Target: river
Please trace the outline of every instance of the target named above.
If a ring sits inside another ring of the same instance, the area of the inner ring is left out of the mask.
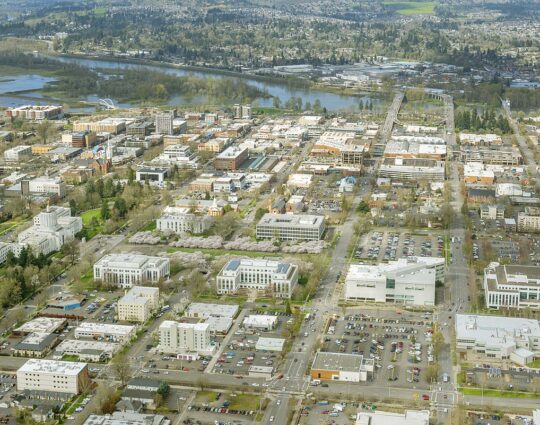
[[[357,96],[343,95],[317,90],[295,87],[285,83],[258,80],[247,76],[236,76],[226,75],[208,70],[199,70],[193,71],[171,66],[161,66],[145,64],[140,64],[109,60],[97,60],[88,58],[72,57],[59,57],[55,56],[50,58],[60,61],[73,63],[93,69],[133,69],[155,71],[180,76],[192,75],[203,78],[210,78],[241,79],[245,82],[266,92],[273,97],[278,97],[283,105],[292,97],[301,97],[304,104],[308,101],[313,105],[316,100],[320,101],[321,105],[331,111],[348,110],[358,110],[359,103],[371,101],[375,107],[380,103],[380,99],[367,96]],[[35,73],[27,75],[0,76],[0,106],[18,106],[29,103],[34,103],[42,104],[55,99],[39,99],[43,97],[38,91],[53,79]],[[170,99],[169,104],[173,106],[207,104],[207,100],[203,95],[195,98],[176,96]],[[273,98],[258,98],[257,103],[261,106],[272,106]],[[112,99],[119,107],[128,108],[137,105],[126,103],[119,103]],[[83,100],[96,102],[97,96],[90,96]],[[22,91],[25,98],[12,95]],[[72,111],[79,111],[91,108],[71,108]],[[58,103],[64,103],[59,98]]]

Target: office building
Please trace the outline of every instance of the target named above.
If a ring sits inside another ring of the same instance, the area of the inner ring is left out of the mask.
[[[271,315],[264,315],[252,314],[245,317],[242,324],[244,328],[250,329],[254,329],[268,331],[275,329],[278,323],[277,316]]]
[[[518,364],[525,365],[540,355],[540,324],[538,320],[510,317],[457,314],[455,319],[456,341],[456,348],[459,354],[464,358],[470,353],[488,358],[495,358],[501,360],[509,359]]]
[[[204,323],[182,323],[166,320],[159,327],[160,340],[158,350],[164,353],[176,354],[189,353],[206,354],[211,353],[214,349],[211,343],[210,328],[208,324]]]
[[[156,133],[166,135],[172,135],[174,131],[173,124],[174,119],[176,116],[176,110],[172,110],[168,111],[165,111],[161,113],[156,114],[155,121],[155,129]]]
[[[231,146],[226,149],[217,155],[213,162],[215,170],[233,171],[238,170],[242,163],[248,159],[248,148],[244,147]]]
[[[83,424],[84,425],[171,425],[171,421],[166,417],[162,415],[157,415],[145,413],[125,412],[116,411],[109,415],[97,415],[93,414],[89,416]]]
[[[504,219],[504,210],[505,212],[504,206],[500,205],[495,205],[485,204],[480,206],[480,219],[500,220]]]
[[[324,216],[313,215],[285,214],[275,214],[267,213],[261,218],[256,227],[256,235],[257,239],[301,240],[322,240],[325,229],[325,221]]]
[[[0,264],[2,264],[6,261],[8,254],[8,253],[12,252],[16,255],[21,247],[17,243],[12,243],[0,242]]]
[[[416,181],[424,179],[428,181],[444,181],[445,177],[445,162],[431,159],[407,158],[384,158],[379,168],[378,176],[384,178],[389,178],[393,180]]]
[[[109,133],[115,135],[125,130],[127,125],[131,124],[135,120],[133,119],[124,118],[118,117],[110,117],[97,121],[77,121],[73,123],[73,132],[87,131],[91,131],[95,133]]]
[[[139,122],[133,123],[127,126],[126,131],[126,135],[140,140],[144,140],[146,136],[150,134],[151,128],[153,127],[153,123],[148,121]]]
[[[62,318],[37,317],[16,328],[13,332],[17,335],[27,335],[33,333],[44,333],[48,334],[53,333],[58,333],[62,331],[67,325],[67,319]]]
[[[483,284],[485,293],[486,307],[495,309],[504,308],[514,308],[519,309],[523,308],[540,309],[540,267],[536,266],[512,265],[501,265],[493,261],[484,271],[484,279]]]
[[[165,147],[163,152],[158,156],[152,160],[152,163],[162,164],[171,165],[169,166],[175,165],[180,168],[196,168],[198,165],[198,159],[196,153],[192,152],[189,146],[185,145],[170,145]]]
[[[109,342],[116,342],[122,344],[129,342],[134,336],[135,338],[136,327],[131,325],[121,325],[101,323],[84,322],[75,328],[74,337],[77,339],[84,338],[101,340],[105,340]]]
[[[430,410],[424,410],[419,411],[413,410],[408,410],[403,413],[387,412],[381,411],[361,412],[357,413],[355,425],[430,425]]]
[[[169,175],[171,171],[170,167],[166,166],[141,165],[137,168],[136,173],[136,181],[164,182]]]
[[[230,261],[225,265],[216,278],[217,294],[235,293],[241,289],[254,290],[263,291],[269,295],[281,298],[290,298],[294,287],[298,281],[298,266],[294,264],[271,260],[235,259]]]
[[[44,391],[56,393],[78,394],[89,387],[90,383],[88,368],[86,363],[61,361],[38,359],[29,359],[22,367],[17,370],[17,390],[20,391],[28,390],[33,391]]]
[[[201,213],[193,212],[191,208],[175,207],[166,207],[161,217],[156,220],[156,226],[159,231],[166,232],[171,232],[177,234],[187,233],[200,234],[210,229],[214,221],[212,217]]]
[[[425,257],[410,257],[376,265],[351,264],[346,278],[344,296],[347,301],[390,302],[394,303],[420,305],[435,305],[435,289],[437,281],[444,281],[445,262],[443,258]]]
[[[319,350],[316,354],[311,367],[310,375],[312,380],[329,381],[358,382],[364,382],[372,377],[374,368],[374,359],[365,359],[362,355],[356,354],[337,353],[329,352],[320,352]]]
[[[36,105],[25,105],[20,107],[10,108],[6,109],[6,116],[12,118],[31,120],[39,121],[47,119],[52,119],[61,118],[63,115],[63,106],[49,105],[42,106]]]
[[[39,358],[45,357],[58,341],[58,335],[53,333],[43,333],[33,333],[29,334],[13,347],[13,355],[17,356]]]
[[[22,179],[21,183],[21,192],[23,195],[36,194],[44,194],[55,195],[62,199],[65,195],[66,191],[66,185],[60,178],[56,177],[41,176],[31,180]]]
[[[118,320],[143,323],[147,321],[156,310],[159,304],[159,288],[155,287],[148,287],[134,286],[121,298],[118,301],[117,306]]]
[[[120,343],[91,340],[79,340],[65,339],[55,349],[53,358],[60,359],[64,356],[77,356],[81,361],[98,362],[105,361],[111,359],[114,355],[122,346]]]
[[[540,208],[532,207],[525,207],[525,209],[523,212],[519,212],[517,216],[517,230],[520,232],[533,232],[535,233],[540,231]]]
[[[96,133],[89,130],[85,130],[72,133],[62,134],[62,144],[68,146],[76,148],[90,148],[97,144],[98,140],[97,139]]]
[[[4,160],[7,162],[20,162],[29,160],[32,156],[32,150],[31,146],[23,145],[19,145],[4,151]]]
[[[251,106],[249,105],[245,105],[235,104],[234,107],[234,118],[241,119],[251,119],[252,115]]]
[[[169,278],[170,272],[170,262],[168,258],[148,256],[144,255],[127,253],[125,254],[110,254],[103,257],[94,265],[94,280],[100,280],[108,284],[112,284],[124,288],[128,288],[145,282],[156,283],[163,279]]]
[[[201,318],[206,319],[210,317],[225,317],[233,319],[237,315],[240,307],[236,304],[222,304],[206,303],[194,302],[189,305],[184,314],[186,317],[195,318]]]
[[[70,208],[55,206],[50,207],[48,205],[46,210],[39,213],[33,220],[33,226],[19,233],[18,238],[18,245],[23,246],[30,247],[35,255],[43,254],[46,255],[54,251],[60,250],[64,244],[74,239],[76,234],[82,230],[82,219],[79,217],[72,217]]]

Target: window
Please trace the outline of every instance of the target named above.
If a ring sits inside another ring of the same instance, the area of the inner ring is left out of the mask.
[[[395,279],[391,279],[387,278],[386,281],[386,288],[389,289],[395,289]]]

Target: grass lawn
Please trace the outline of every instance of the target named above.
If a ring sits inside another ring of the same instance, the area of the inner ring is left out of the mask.
[[[103,232],[103,222],[100,215],[101,209],[96,207],[96,209],[88,210],[80,214],[83,222],[83,226],[87,229],[87,236],[88,240],[92,239],[96,235]],[[97,219],[98,225],[94,226],[91,223],[95,217],[96,221]]]
[[[227,399],[231,402],[229,409],[242,410],[249,410],[258,411],[259,407],[261,396],[253,394],[239,394],[235,397],[231,397]]]
[[[459,390],[462,394],[466,395],[477,396],[482,396],[482,394],[487,397],[492,397],[515,398],[540,398],[540,394],[531,393],[514,391],[504,391],[493,389],[484,389],[482,392],[482,388],[460,388]]]
[[[62,356],[62,361],[67,361],[78,362],[79,360],[79,356],[75,355],[69,355],[67,354]]]
[[[3,235],[9,231],[13,229],[23,222],[23,220],[18,218],[18,219],[9,220],[0,224],[0,236]]]
[[[533,362],[528,364],[527,367],[534,368],[540,368],[540,358],[533,361]]]
[[[194,401],[196,404],[200,404],[211,403],[217,400],[217,393],[212,391],[199,391],[196,396]]]
[[[77,406],[78,408],[84,399],[86,395],[82,394],[81,395],[77,397],[66,411],[66,415],[68,416],[74,413],[77,408]]]
[[[434,10],[435,2],[427,1],[385,1],[384,4],[385,6],[389,6],[393,9],[399,14],[406,15],[429,14],[433,14]]]

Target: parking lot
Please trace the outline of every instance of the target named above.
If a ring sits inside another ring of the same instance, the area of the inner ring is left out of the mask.
[[[393,386],[424,388],[430,388],[425,378],[427,366],[433,361],[431,342],[431,334],[432,330],[428,315],[424,321],[412,323],[397,319],[377,319],[359,314],[355,314],[340,320],[331,320],[330,324],[324,339],[323,351],[357,354],[361,354],[367,358],[375,359],[375,371],[372,382],[384,385],[391,381]]]
[[[442,236],[432,235],[418,235],[407,232],[373,231],[362,237],[359,244],[354,253],[355,258],[365,260],[369,260],[377,263],[392,261],[400,258],[413,256],[422,257],[427,257],[431,256],[438,257],[443,257],[444,239]]]
[[[479,364],[474,367],[467,370],[465,374],[466,384],[474,386],[481,386],[499,389],[510,390],[536,392],[540,387],[540,371],[530,370],[522,368],[513,368],[510,370],[502,370],[498,367],[487,364]]]

